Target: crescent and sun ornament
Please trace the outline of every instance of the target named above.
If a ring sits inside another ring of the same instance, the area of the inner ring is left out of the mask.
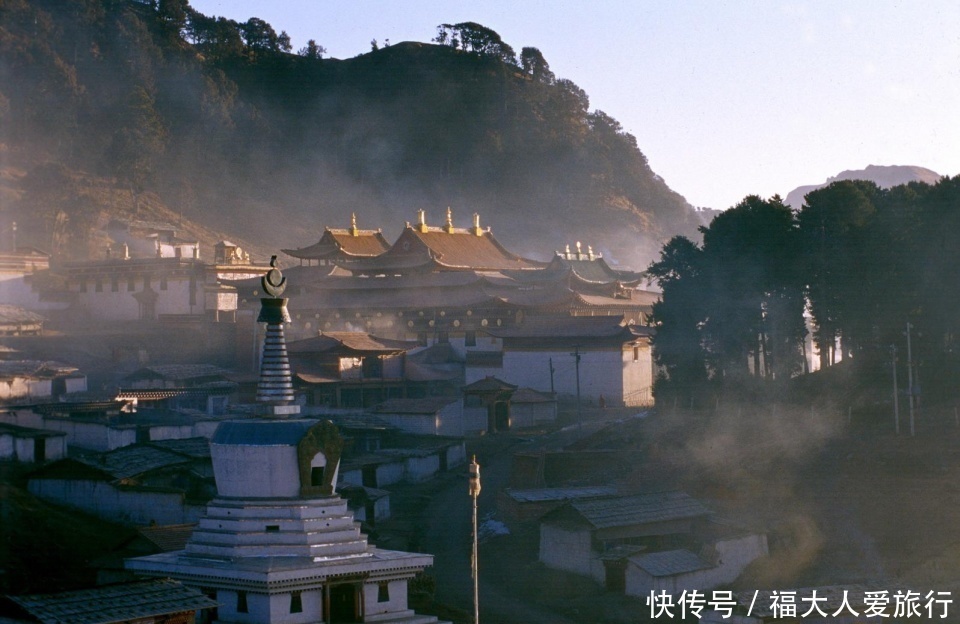
[[[278,298],[282,295],[286,287],[286,279],[277,267],[277,255],[272,255],[270,262],[271,269],[261,278],[262,290],[271,297]]]

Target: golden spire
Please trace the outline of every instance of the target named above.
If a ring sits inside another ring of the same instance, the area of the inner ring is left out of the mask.
[[[355,212],[351,214],[351,226],[350,231],[352,236],[359,236],[359,231],[357,227],[357,221]]]
[[[452,210],[448,205],[447,209],[445,230],[449,233],[453,231]]]
[[[480,225],[480,217],[478,213],[473,213],[473,233],[478,236],[482,236],[483,232]]]
[[[418,209],[418,218],[417,229],[421,232],[426,232],[428,227],[426,223],[425,214],[425,209]]]

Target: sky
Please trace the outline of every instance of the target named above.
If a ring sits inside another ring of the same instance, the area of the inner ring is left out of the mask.
[[[277,0],[189,0],[203,14],[224,16],[240,21],[257,16],[290,35],[295,51],[314,38],[334,58],[350,58],[369,51],[372,42],[431,41],[439,24],[472,21],[493,29],[517,51],[526,46],[538,47],[558,77],[572,80],[590,95],[591,108],[605,111],[636,137],[653,170],[694,206],[724,209],[751,195],[785,195],[799,185],[822,183],[842,171],[874,165],[915,165],[949,176],[960,174],[960,2],[953,0],[897,1],[873,0],[787,1],[554,0],[464,1],[454,0]]]

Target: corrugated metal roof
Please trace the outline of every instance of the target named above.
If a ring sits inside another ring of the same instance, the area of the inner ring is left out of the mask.
[[[52,594],[17,596],[9,597],[44,624],[107,624],[175,613],[215,607],[219,604],[195,590],[185,587],[178,582],[168,579],[161,579],[106,586],[85,590]]]
[[[575,501],[570,504],[586,521],[597,529],[699,517],[709,515],[710,511],[698,501],[681,491],[637,495],[626,497],[588,501]]]
[[[630,556],[629,561],[642,569],[652,576],[657,577],[671,576],[714,567],[695,554],[686,549],[660,552]]]
[[[303,438],[308,429],[321,421],[297,419],[298,420],[261,420],[225,421],[219,425],[211,441],[212,444],[225,445],[270,446],[296,446]]]
[[[508,496],[518,502],[541,502],[571,500],[591,498],[612,497],[618,494],[617,488],[610,486],[586,486],[582,487],[568,487],[525,489],[509,489],[505,491]]]

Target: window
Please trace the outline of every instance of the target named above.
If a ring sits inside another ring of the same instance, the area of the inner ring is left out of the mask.
[[[266,525],[265,530],[267,532],[279,532],[280,530],[280,526],[278,525]]]
[[[135,290],[135,278],[132,276],[128,278],[127,285],[127,289],[130,293],[131,292]]]
[[[300,613],[303,611],[301,593],[299,592],[291,592],[290,613]]]
[[[378,585],[378,596],[377,600],[379,603],[388,602],[390,601],[389,590],[389,582],[380,582]]]
[[[237,594],[236,613],[248,613],[247,592],[243,590],[238,590]]]
[[[118,292],[119,288],[119,281],[117,277],[113,277],[111,280],[111,292]]]
[[[635,361],[639,361],[639,352],[640,350],[638,346],[634,346],[633,349],[633,360]]]
[[[465,346],[471,347],[472,346],[476,346],[476,331],[470,330],[465,332]]]
[[[97,278],[95,281],[95,292],[103,292],[103,283],[101,279]]]
[[[144,290],[146,290],[150,288],[151,284],[151,277],[149,274],[145,274],[147,275],[144,275]]]
[[[323,486],[323,479],[324,467],[320,466],[311,467],[311,486],[318,487]]]

